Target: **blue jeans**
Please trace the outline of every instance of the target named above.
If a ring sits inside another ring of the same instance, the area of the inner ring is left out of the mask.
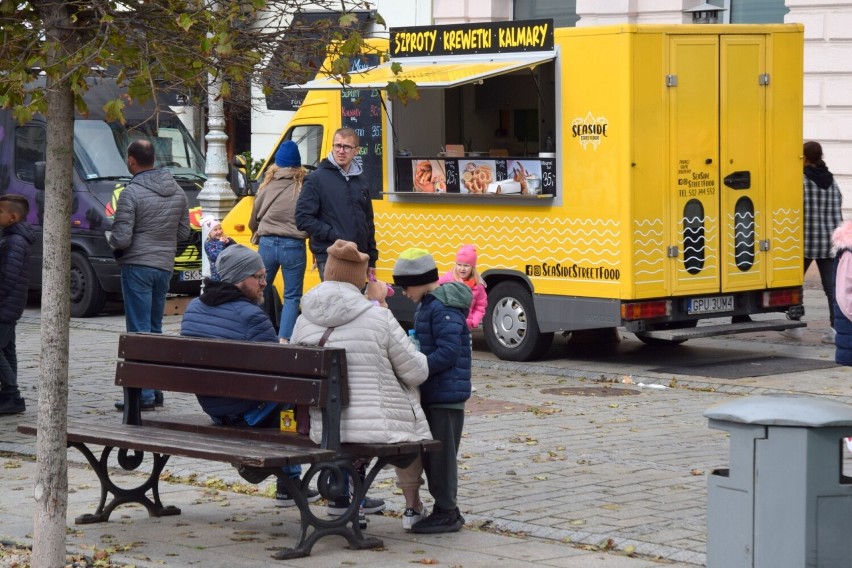
[[[284,284],[283,300],[278,337],[289,340],[299,313],[300,301],[303,294],[303,284],[307,261],[306,246],[306,241],[302,239],[278,236],[261,236],[258,249],[266,270],[268,289],[272,290],[272,284],[280,267]]]
[[[162,323],[166,297],[171,279],[171,272],[151,267],[140,265],[125,264],[121,266],[121,282],[125,313],[127,332],[134,332],[162,333]],[[142,389],[141,398],[143,402],[153,402],[155,397],[154,389]]]
[[[0,323],[0,395],[4,398],[16,398],[20,397],[17,382],[16,327],[16,322],[10,323]]]

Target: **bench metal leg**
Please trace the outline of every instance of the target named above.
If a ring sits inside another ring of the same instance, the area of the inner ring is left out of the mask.
[[[310,556],[313,545],[320,539],[330,535],[339,535],[346,538],[351,549],[373,549],[383,547],[383,541],[377,538],[363,536],[358,519],[361,501],[377,471],[368,476],[368,482],[362,484],[357,471],[351,460],[347,459],[328,463],[313,464],[301,480],[284,477],[282,481],[298,507],[301,525],[299,539],[296,547],[280,549],[272,558],[283,560]],[[348,473],[354,484],[354,495],[345,514],[332,519],[316,517],[311,509],[305,495],[311,479],[317,476],[317,489],[324,498],[331,501],[342,493],[342,471]]]
[[[100,481],[101,487],[101,495],[99,504],[95,513],[82,515],[75,518],[75,524],[89,524],[108,521],[112,512],[117,506],[127,503],[138,503],[145,506],[150,516],[159,517],[181,514],[181,510],[174,506],[164,506],[160,499],[158,485],[160,474],[171,456],[153,453],[153,468],[147,479],[138,486],[126,489],[119,487],[111,480],[108,465],[110,456],[114,448],[105,446],[99,459],[84,443],[69,442],[68,445],[77,449],[84,455]],[[120,449],[117,455],[117,461],[125,470],[134,470],[141,464],[144,452],[133,452],[129,455],[127,450]],[[150,489],[153,499],[146,495]],[[112,498],[107,504],[107,498],[111,494]]]

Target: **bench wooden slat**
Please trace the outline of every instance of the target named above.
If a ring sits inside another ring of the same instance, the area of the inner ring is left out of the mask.
[[[162,363],[180,367],[229,370],[265,374],[277,374],[283,372],[293,376],[328,377],[334,372],[334,359],[340,356],[343,365],[341,374],[346,375],[345,350],[341,348],[326,348],[255,342],[251,344],[251,350],[260,355],[246,356],[246,342],[154,334],[138,334],[122,334],[119,343],[119,358],[136,361]]]
[[[196,394],[275,402],[287,402],[318,407],[324,406],[328,398],[328,381],[295,376],[285,376],[280,372],[276,374],[246,374],[234,371],[185,367],[177,367],[172,365],[145,363],[134,361],[117,362],[115,381],[116,386],[138,388],[150,388]]]
[[[308,556],[315,542],[328,535],[344,535],[351,549],[379,548],[382,541],[362,535],[358,520],[359,506],[377,475],[386,465],[410,463],[421,451],[434,451],[441,443],[429,441],[388,444],[340,444],[340,415],[349,402],[345,349],[325,348],[151,334],[121,334],[115,384],[124,388],[125,400],[123,423],[74,421],[67,423],[67,443],[82,452],[100,480],[102,497],[95,513],[77,517],[76,523],[106,522],[115,508],[126,503],[141,503],[152,517],[179,514],[181,509],[161,503],[159,491],[160,476],[172,455],[235,464],[258,469],[242,471],[243,476],[258,482],[288,465],[313,464],[306,475],[327,480],[345,470],[355,479],[359,477],[354,458],[376,458],[361,482],[356,484],[347,512],[333,520],[320,520],[312,513],[304,493],[304,482],[284,476],[279,479],[295,499],[300,514],[301,528],[297,547],[280,551],[274,556],[280,560]],[[200,409],[190,418],[162,413],[142,418],[140,394],[143,388],[243,399],[314,406],[322,409],[323,439],[318,446],[305,437],[271,428],[251,428],[214,425]],[[137,470],[147,458],[152,462],[147,478],[134,488],[117,488],[109,478],[116,463],[126,470]],[[316,485],[325,499],[337,499],[339,490],[333,482]],[[24,424],[17,429],[22,433],[36,435],[36,426]],[[123,451],[94,453],[89,444]]]
[[[276,468],[292,464],[308,464],[335,458],[335,452],[318,448],[289,447],[280,443],[257,441],[248,444],[233,437],[204,433],[191,433],[146,426],[94,423],[76,421],[68,423],[67,440],[72,442],[152,452],[157,453],[265,468]],[[18,429],[22,433],[36,435],[36,426],[29,424],[21,424]]]
[[[212,424],[206,415],[196,414],[170,414],[166,415],[158,413],[154,417],[150,413],[143,415],[142,424],[159,428],[200,433],[216,433],[220,435],[236,437],[246,440],[255,440],[273,443],[285,443],[313,447],[317,447],[308,437],[290,432],[283,432],[274,428],[250,428],[226,426]],[[415,442],[381,443],[345,443],[341,445],[341,451],[356,456],[387,457],[412,454],[421,451],[434,451],[440,448],[441,442],[429,439]]]

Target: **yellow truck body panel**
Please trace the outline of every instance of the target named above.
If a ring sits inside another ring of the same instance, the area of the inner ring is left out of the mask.
[[[511,310],[511,297],[494,291],[504,282],[514,282],[529,294],[522,306],[529,335],[623,325],[641,335],[662,329],[694,326],[700,317],[745,315],[800,307],[803,276],[801,163],[803,27],[786,25],[632,25],[552,30],[552,51],[519,56],[537,68],[543,55],[551,60],[537,78],[539,137],[531,151],[513,158],[483,158],[496,168],[521,163],[538,172],[546,192],[520,195],[470,195],[461,179],[464,168],[484,159],[470,152],[454,161],[442,152],[404,154],[402,143],[417,145],[432,114],[415,110],[436,91],[424,89],[422,101],[384,113],[380,137],[366,133],[371,150],[381,155],[382,184],[373,201],[379,258],[377,277],[391,282],[393,262],[404,249],[416,246],[430,250],[441,272],[451,269],[459,246],[473,242],[479,250],[478,268],[488,282],[490,314],[486,316],[486,337],[495,333],[500,307]],[[403,72],[430,82],[430,86],[475,93],[477,104],[498,105],[506,83],[495,82],[490,94],[475,89],[492,79],[494,63],[477,56],[439,54],[427,59],[401,59]],[[321,159],[329,150],[334,129],[348,125],[334,81],[320,76],[282,138],[291,138],[295,128],[322,125]],[[422,157],[445,171],[446,193],[430,183],[433,194],[412,190],[409,171]],[[667,313],[635,318],[625,313],[624,304],[647,300],[665,302]],[[347,89],[375,86],[388,78],[387,70],[354,77]],[[226,230],[246,224],[248,198],[226,218]],[[446,94],[435,107],[447,115],[470,104]],[[786,289],[790,292],[787,305],[766,303],[764,292]],[[544,152],[545,122],[553,129],[554,152]],[[541,353],[543,341],[534,349],[527,347],[521,359]],[[448,138],[454,121],[446,117],[441,135]],[[306,287],[317,283],[316,272],[308,271]],[[497,354],[512,359],[511,344]]]

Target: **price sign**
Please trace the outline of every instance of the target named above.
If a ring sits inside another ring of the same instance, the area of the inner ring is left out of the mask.
[[[342,120],[342,126],[354,129],[360,140],[360,148],[358,157],[361,161],[364,172],[369,182],[371,196],[375,199],[381,199],[382,185],[382,104],[379,90],[372,89],[362,90],[346,89],[341,92]]]
[[[448,193],[460,193],[460,178],[458,160],[452,159],[448,159],[444,161],[445,169],[446,189]]]
[[[549,158],[549,159],[540,159],[541,166],[542,194],[552,195],[556,196],[556,168],[555,159]]]
[[[503,181],[509,179],[509,175],[507,167],[507,160],[503,159],[497,159],[495,165],[495,181]]]

